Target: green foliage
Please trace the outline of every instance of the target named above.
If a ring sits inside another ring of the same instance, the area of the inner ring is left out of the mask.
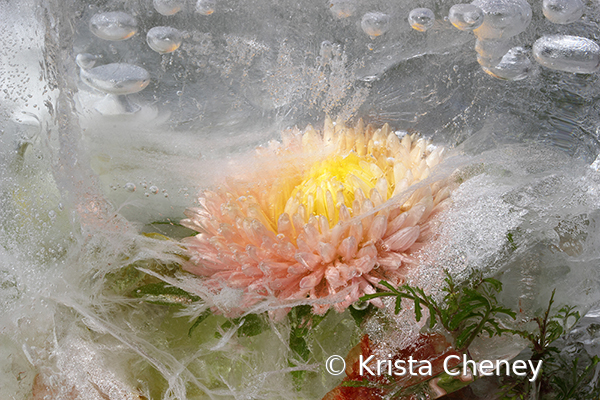
[[[188,331],[188,337],[191,337],[194,330],[207,318],[211,315],[212,315],[211,310],[207,309],[198,317]]]
[[[308,361],[310,354],[310,350],[305,336],[313,329],[326,317],[327,313],[324,315],[316,315],[311,312],[312,308],[310,305],[294,306],[288,315],[288,319],[290,323],[290,328],[289,344],[293,354],[303,361]],[[306,371],[292,371],[291,374],[297,389],[300,389],[306,373]],[[290,367],[298,366],[294,360],[290,359],[288,363]]]
[[[373,312],[374,308],[373,304],[368,303],[366,307],[362,308],[355,308],[354,305],[350,306],[348,309],[358,328],[359,327],[360,328],[365,319]]]
[[[537,332],[531,332],[520,330],[511,330],[510,332],[526,339],[531,342],[534,355],[533,359],[543,359],[559,350],[549,345],[567,332],[578,322],[581,317],[579,312],[573,311],[575,307],[567,306],[562,307],[555,316],[551,316],[550,314],[554,299],[556,289],[554,289],[550,298],[548,306],[543,316],[538,316],[533,319],[538,326]]]
[[[132,296],[153,304],[166,305],[172,306],[173,305],[187,305],[193,302],[201,299],[197,296],[193,295],[179,288],[170,285],[164,282],[158,282],[149,284],[139,287],[132,292]]]
[[[249,314],[242,317],[228,320],[220,326],[222,330],[226,330],[241,324],[237,331],[238,337],[250,337],[255,336],[261,333],[266,330],[269,326],[265,319],[264,315],[253,314]],[[215,338],[221,338],[222,336],[219,332],[215,332]]]
[[[386,287],[390,292],[379,292],[361,297],[361,301],[366,301],[380,297],[396,297],[395,306],[395,312],[398,313],[402,308],[402,299],[413,300],[416,320],[420,321],[423,316],[423,309],[427,309],[429,313],[429,325],[432,329],[437,322],[453,336],[455,348],[460,351],[465,351],[476,337],[485,332],[489,336],[500,335],[507,330],[501,328],[498,317],[501,313],[513,319],[517,316],[515,312],[498,304],[496,296],[502,289],[501,281],[491,278],[483,278],[480,273],[473,273],[468,281],[461,285],[457,285],[450,274],[446,271],[445,286],[443,290],[446,294],[443,302],[438,302],[431,296],[426,294],[422,288],[411,286],[407,284],[395,288],[386,281],[381,281],[380,284]]]
[[[533,332],[521,330],[511,330],[510,332],[526,339],[530,342],[533,353],[532,360],[543,361],[541,374],[534,386],[528,381],[528,377],[512,377],[505,379],[504,399],[538,399],[569,400],[598,399],[600,395],[600,386],[591,384],[596,367],[600,360],[597,356],[590,357],[582,348],[575,351],[570,347],[561,351],[556,343],[561,341],[563,348],[565,335],[575,326],[581,317],[580,313],[571,306],[563,306],[555,314],[551,314],[555,293],[554,289],[544,314],[531,319],[537,323],[537,330]]]

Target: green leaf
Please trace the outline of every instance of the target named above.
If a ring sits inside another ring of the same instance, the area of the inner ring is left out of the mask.
[[[362,309],[357,309],[353,306],[350,306],[348,309],[355,322],[358,327],[361,327],[362,324],[365,319],[372,311],[374,307],[372,304],[368,304],[366,308]]]
[[[249,314],[241,318],[235,319],[234,322],[237,326],[243,319],[244,322],[238,330],[237,332],[238,336],[245,336],[250,337],[255,336],[261,333],[269,327],[266,321],[256,314]]]
[[[210,310],[211,309],[207,309],[198,317],[190,328],[188,332],[188,336],[191,337],[193,332],[200,324],[201,323],[212,314]]]
[[[133,291],[132,296],[140,299],[146,302],[156,304],[173,306],[174,305],[187,305],[193,302],[201,299],[197,296],[193,295],[179,288],[170,285],[164,282],[159,282],[145,285],[140,287]]]
[[[307,361],[310,355],[310,351],[307,343],[303,336],[298,336],[293,329],[290,333],[290,339],[289,337],[290,346],[291,350],[299,356],[302,360]]]
[[[416,321],[418,322],[421,320],[422,316],[422,312],[420,300],[417,296],[414,301],[415,313]]]
[[[395,307],[395,314],[398,314],[402,309],[402,298],[403,297],[399,296],[396,298]]]

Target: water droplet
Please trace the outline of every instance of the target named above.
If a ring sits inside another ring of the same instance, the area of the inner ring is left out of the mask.
[[[490,75],[499,79],[513,81],[525,79],[529,74],[532,68],[531,62],[524,48],[520,47],[514,47],[506,53],[498,64],[492,67],[481,66],[483,70]]]
[[[585,7],[581,0],[544,0],[542,7],[544,16],[553,23],[560,24],[569,24],[578,20],[582,17]]]
[[[149,197],[150,194],[147,192],[144,193],[145,197]]]
[[[79,67],[83,69],[88,69],[92,68],[95,64],[97,59],[97,56],[87,53],[81,53],[76,56],[76,62]]]
[[[151,186],[148,190],[153,194],[157,194],[159,192],[159,188],[156,186]]]
[[[156,11],[161,14],[167,16],[173,15],[180,11],[184,7],[184,2],[181,0],[153,0],[153,4]]]
[[[50,210],[48,213],[49,218],[53,220],[56,216],[56,212],[54,210]]]
[[[90,19],[89,26],[91,32],[96,36],[102,39],[116,41],[126,40],[136,34],[137,30],[137,21],[129,14],[122,12],[107,12],[96,14]]]
[[[484,14],[484,20],[482,24],[474,30],[475,35],[480,39],[489,39],[510,38],[524,31],[531,21],[532,15],[531,7],[526,0],[476,0],[471,3],[480,8]]]
[[[356,6],[354,0],[330,0],[329,5],[329,9],[332,15],[337,18],[342,19],[347,18],[353,15],[356,11]]]
[[[195,9],[197,13],[204,15],[211,15],[215,10],[216,4],[216,0],[198,0]]]
[[[486,40],[476,39],[475,50],[478,54],[477,59],[480,65],[487,67],[491,67],[496,65],[501,62],[503,56],[507,53],[511,46],[509,40]]]
[[[592,40],[583,37],[563,35],[553,35],[542,37],[535,42],[532,49],[536,61],[545,67],[556,70],[575,73],[592,73],[598,70],[600,63],[600,46]]]
[[[164,193],[164,197],[167,198],[169,197],[168,193]]]
[[[128,191],[131,192],[135,192],[136,188],[136,185],[134,183],[128,182],[130,183],[125,184],[124,188]]]
[[[82,81],[94,88],[103,92],[113,94],[129,94],[138,92],[144,89],[150,83],[150,77],[148,72],[144,69],[135,65],[120,63],[113,63],[95,67],[89,70],[81,70],[80,74]]]
[[[435,17],[434,13],[430,9],[424,8],[418,8],[411,10],[408,17],[408,21],[411,27],[416,30],[422,32],[426,31],[433,26],[435,21]]]
[[[484,20],[484,15],[482,10],[477,6],[470,4],[456,4],[450,8],[448,18],[449,20],[457,29],[465,31],[472,31],[481,25]]]
[[[182,32],[172,27],[161,26],[150,29],[147,33],[147,42],[151,49],[161,54],[169,53],[178,49],[182,42]]]
[[[58,206],[59,211],[62,211],[64,209],[64,205],[61,203],[59,203]]]
[[[379,12],[371,12],[365,14],[362,18],[361,23],[361,27],[364,32],[373,38],[384,34],[389,30],[390,24],[391,19],[389,15]]]

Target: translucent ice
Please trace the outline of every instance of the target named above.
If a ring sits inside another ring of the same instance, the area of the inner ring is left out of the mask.
[[[465,31],[471,31],[479,27],[484,22],[484,15],[482,10],[478,7],[472,4],[456,4],[450,8],[448,16],[451,23],[458,29]]]
[[[499,63],[493,66],[482,66],[483,70],[490,75],[499,79],[514,81],[525,79],[532,69],[532,65],[525,51],[522,47],[514,47],[507,52],[501,59]]]
[[[81,53],[76,56],[76,62],[79,67],[83,69],[88,69],[92,68],[95,64],[97,57],[91,54],[87,53]]]
[[[556,24],[569,24],[578,20],[582,17],[585,7],[581,0],[544,0],[542,5],[543,13],[547,19]]]
[[[600,46],[595,42],[584,37],[564,35],[552,35],[542,37],[535,42],[532,49],[536,61],[547,68],[568,72],[577,73],[592,73],[597,71],[600,65]]]
[[[353,15],[356,11],[356,7],[355,0],[331,0],[329,3],[329,9],[331,13],[336,17],[340,19],[347,18]]]
[[[96,14],[90,18],[89,25],[90,31],[99,38],[112,41],[119,41],[128,39],[137,33],[137,21],[131,15],[124,12],[107,12]]]
[[[184,1],[180,0],[153,0],[153,4],[156,11],[161,14],[167,16],[173,15],[177,13],[182,9],[184,5]]]
[[[213,13],[214,13],[216,4],[218,2],[215,0],[198,0],[195,9],[197,13],[204,15],[209,15]]]
[[[495,39],[512,37],[524,31],[531,22],[532,15],[532,11],[528,2],[524,0],[474,0],[471,4],[480,8],[484,14],[484,23],[473,31],[479,39]]]
[[[411,10],[408,17],[408,21],[411,27],[416,30],[422,32],[426,31],[433,26],[435,21],[435,17],[434,12],[427,8],[417,8],[412,10]]]
[[[510,42],[506,40],[487,40],[477,39],[475,43],[475,50],[477,53],[477,59],[480,65],[487,67],[490,67],[498,64],[510,48]]]
[[[113,63],[100,66],[87,70],[81,68],[80,75],[83,82],[92,87],[108,95],[99,103],[94,107],[101,113],[107,115],[129,114],[137,112],[141,107],[132,103],[127,99],[126,95],[138,92],[144,89],[150,83],[150,77],[148,72],[144,69],[135,65],[120,63]]]
[[[156,27],[149,30],[147,34],[147,43],[153,50],[161,54],[173,52],[179,48],[182,42],[182,32],[172,27],[162,26]]]
[[[81,70],[81,79],[87,84],[92,87],[103,92],[113,94],[129,94],[138,92],[142,90],[149,84],[150,78],[148,72],[144,69],[135,65],[120,63],[113,63],[95,67],[89,70]]]
[[[372,37],[376,37],[384,34],[388,31],[390,27],[390,23],[391,19],[389,15],[379,12],[370,12],[363,15],[361,22],[361,27],[363,31],[367,34]]]

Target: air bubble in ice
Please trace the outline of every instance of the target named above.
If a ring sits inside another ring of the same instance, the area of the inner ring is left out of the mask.
[[[197,13],[204,15],[210,15],[215,12],[216,0],[198,0],[195,9]]]
[[[532,49],[535,60],[543,66],[551,69],[574,73],[592,73],[598,70],[600,63],[600,46],[592,40],[583,37],[563,35],[552,35],[542,37],[535,42]]]
[[[134,192],[136,189],[136,185],[133,183],[130,182],[124,185],[125,189],[130,192]]]
[[[532,64],[527,55],[525,50],[521,47],[514,47],[505,54],[497,65],[490,67],[481,66],[483,70],[490,75],[496,78],[504,80],[515,81],[525,79],[529,74],[532,68]]]
[[[153,0],[153,4],[156,11],[161,14],[167,16],[173,15],[180,11],[184,7],[184,2],[181,0]]]
[[[435,19],[434,13],[430,9],[424,8],[417,8],[412,10],[411,10],[408,17],[408,21],[411,27],[416,30],[422,32],[426,31],[434,25]]]
[[[382,35],[388,31],[390,27],[390,23],[391,19],[389,15],[379,12],[370,12],[363,15],[361,22],[361,27],[364,32],[373,38]]]
[[[356,9],[355,0],[330,0],[329,5],[329,9],[332,14],[339,19],[347,18],[351,16],[355,13]]]
[[[161,26],[155,27],[149,30],[147,34],[147,42],[150,48],[160,54],[170,53],[178,49],[182,42],[182,32],[172,27]]]
[[[153,194],[157,194],[159,192],[159,188],[156,186],[151,186],[148,190]]]
[[[137,21],[130,15],[124,12],[107,12],[96,14],[89,20],[89,29],[94,35],[102,39],[114,41],[119,41],[128,39],[135,35],[137,31]]]
[[[569,24],[578,20],[582,17],[585,7],[581,0],[544,0],[542,6],[544,16],[553,23],[560,24]]]
[[[484,17],[483,11],[477,6],[470,4],[456,4],[450,8],[448,18],[454,27],[460,30],[467,31],[471,31],[479,27],[483,23]]]
[[[149,84],[150,78],[149,73],[144,69],[134,65],[122,63],[112,63],[103,65],[87,70],[82,69],[80,73],[81,79],[90,86],[105,93],[121,95],[135,93],[141,91]]]
[[[88,85],[102,92],[107,93],[107,96],[99,103],[95,107],[101,114],[109,115],[128,114],[137,112],[140,108],[139,106],[131,103],[125,95],[138,92],[144,89],[150,83],[150,77],[148,72],[144,69],[134,65],[122,63],[113,63],[92,68],[88,70],[82,69],[80,71],[81,80]]]
[[[529,3],[525,0],[475,0],[471,4],[478,7],[484,12],[484,21],[474,32],[479,39],[489,39],[510,38],[524,31],[531,21],[532,13]]]
[[[475,45],[475,50],[477,53],[477,60],[480,65],[486,67],[492,67],[500,63],[504,55],[507,53],[511,46],[509,40],[485,40],[477,39]]]
[[[76,56],[76,62],[79,67],[83,69],[88,69],[92,68],[95,64],[97,59],[97,56],[87,53],[81,53]]]

